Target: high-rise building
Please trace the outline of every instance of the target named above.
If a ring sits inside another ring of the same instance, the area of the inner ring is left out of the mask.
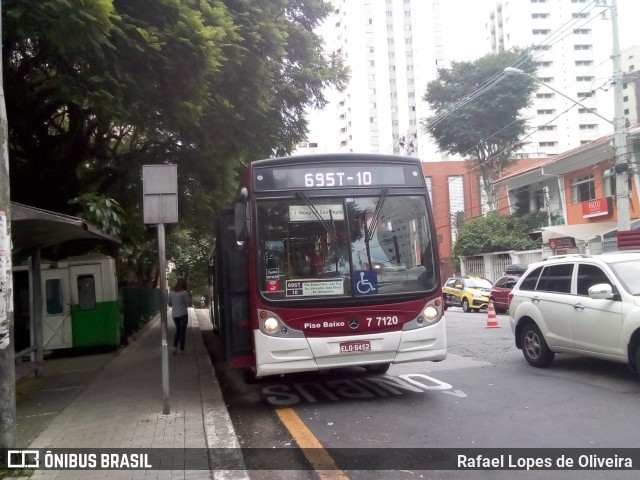
[[[640,46],[634,46],[621,51],[621,60],[623,76],[623,114],[625,118],[625,122],[627,126],[635,125],[639,123],[640,115]]]
[[[436,78],[438,68],[444,66],[443,35],[441,11],[441,0],[333,0],[335,11],[325,35],[328,45],[341,53],[350,70],[350,82],[343,92],[337,93],[328,110],[332,119],[330,127],[335,141],[335,151],[412,155],[428,162],[447,158],[440,154],[432,139],[421,130],[420,121],[430,115],[428,105],[422,99],[428,82]]]
[[[517,47],[533,46],[538,69],[535,76],[552,89],[541,85],[535,95],[533,106],[526,114],[530,119],[531,135],[523,152],[531,156],[554,155],[599,138],[613,131],[612,123],[604,119],[614,119],[612,84],[612,26],[610,6],[606,0],[498,0],[490,14],[487,24],[487,34],[493,53]],[[555,91],[558,91],[583,105],[578,105]]]

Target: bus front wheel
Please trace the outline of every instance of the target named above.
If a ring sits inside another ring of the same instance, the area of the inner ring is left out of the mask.
[[[246,384],[254,384],[259,382],[260,378],[256,376],[256,371],[254,367],[246,367],[243,372],[243,377]]]
[[[389,363],[381,363],[383,364],[368,365],[364,368],[370,373],[375,374],[382,374],[386,373],[389,369],[391,364]]]

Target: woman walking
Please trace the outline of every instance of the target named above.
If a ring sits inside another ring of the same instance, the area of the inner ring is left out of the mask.
[[[187,291],[187,286],[186,279],[181,277],[177,279],[175,286],[169,293],[169,304],[172,308],[172,315],[176,330],[174,338],[174,349],[173,354],[177,353],[179,346],[181,352],[184,352],[186,336],[186,331],[188,323],[188,309],[191,305],[190,295]]]

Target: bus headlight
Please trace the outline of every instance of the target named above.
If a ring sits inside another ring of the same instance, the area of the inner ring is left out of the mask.
[[[264,322],[264,330],[268,333],[273,333],[277,331],[278,329],[279,323],[275,318],[271,317],[268,317]]]
[[[305,335],[303,331],[294,329],[289,326],[281,319],[279,317],[277,313],[268,310],[258,309],[257,311],[259,323],[260,333],[275,337],[298,338],[305,338]]]
[[[423,311],[423,315],[425,316],[428,321],[432,321],[436,319],[438,316],[438,311],[435,307],[428,305]]]
[[[442,300],[438,296],[438,298],[431,300],[428,304],[424,306],[422,310],[416,318],[404,324],[402,330],[404,331],[408,331],[420,328],[430,327],[438,323],[444,317],[441,311]]]

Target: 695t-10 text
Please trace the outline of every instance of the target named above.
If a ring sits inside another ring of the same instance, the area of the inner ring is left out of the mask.
[[[373,181],[371,172],[366,171],[357,171],[352,177],[343,172],[330,172],[308,173],[304,174],[305,184],[306,187],[324,187],[343,186],[354,185],[363,186],[372,185]]]

